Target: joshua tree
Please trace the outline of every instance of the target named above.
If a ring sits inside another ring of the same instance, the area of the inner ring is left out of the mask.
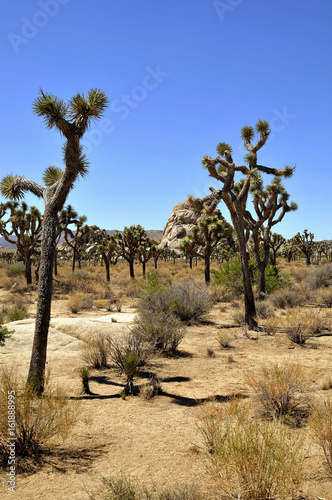
[[[301,252],[305,255],[306,259],[306,264],[309,266],[311,263],[311,257],[315,249],[314,234],[309,232],[306,228],[301,236],[300,232],[299,234],[298,232],[294,237],[294,239],[295,243]]]
[[[152,257],[154,261],[154,266],[156,270],[158,266],[158,262],[159,258],[163,256],[164,252],[164,248],[159,247],[157,243],[158,242],[154,242],[152,246]]]
[[[277,262],[277,253],[280,248],[286,243],[286,239],[281,235],[277,233],[273,233],[270,235],[270,239],[269,244],[271,252],[270,256],[272,265],[276,266]]]
[[[281,253],[282,257],[286,258],[289,263],[293,260],[295,260],[296,256],[297,255],[299,251],[296,243],[295,242],[294,237],[290,239],[285,241],[284,246]]]
[[[0,234],[10,243],[16,245],[18,254],[22,257],[25,267],[25,274],[28,285],[32,283],[32,278],[31,259],[33,255],[39,255],[39,251],[37,248],[40,243],[40,239],[42,228],[42,216],[38,209],[34,206],[29,209],[28,205],[23,201],[20,206],[17,201],[0,204]],[[7,220],[3,220],[3,216],[7,213],[7,209],[9,212],[9,216]],[[7,225],[11,223],[11,231],[8,232]],[[15,234],[15,238],[11,237]]]
[[[256,125],[256,130],[259,134],[259,138],[256,144],[251,144],[255,134],[254,128],[246,125],[242,128],[241,135],[248,153],[245,157],[245,160],[248,165],[235,165],[232,155],[232,149],[227,143],[220,143],[217,147],[218,156],[213,159],[209,156],[205,156],[202,161],[203,165],[208,171],[210,176],[222,183],[222,189],[218,191],[210,187],[212,194],[210,195],[211,203],[217,203],[222,199],[228,208],[237,239],[238,247],[240,255],[244,286],[245,314],[245,323],[251,328],[257,328],[255,302],[250,277],[246,239],[245,235],[246,229],[245,225],[246,205],[250,186],[252,182],[252,176],[258,172],[270,174],[277,176],[290,177],[293,173],[294,168],[286,167],[283,169],[277,169],[264,166],[257,163],[257,152],[264,146],[270,133],[270,128],[268,122],[263,120],[259,120]],[[241,173],[246,177],[236,184],[234,177],[237,172]]]
[[[196,209],[197,217],[197,225],[192,229],[192,233],[188,236],[182,239],[180,245],[180,249],[185,251],[189,255],[203,258],[205,265],[205,281],[208,286],[210,283],[210,259],[213,251],[221,240],[226,238],[232,234],[232,226],[222,219],[221,221],[215,213],[215,209],[210,210],[206,204],[202,203],[200,199],[190,196],[187,201]]]
[[[87,219],[85,215],[78,217],[78,213],[77,213],[70,204],[65,209],[61,210],[59,217],[59,222],[63,232],[65,240],[68,246],[72,249],[73,253],[72,264],[72,270],[74,273],[75,267],[75,263],[78,256],[79,266],[81,261],[79,257],[80,255],[80,249],[84,242],[84,237],[89,231],[89,227],[85,223]],[[72,231],[69,227],[69,225],[75,225],[75,231]]]
[[[125,227],[123,232],[118,231],[113,235],[111,236],[111,240],[116,246],[119,257],[123,257],[129,264],[130,270],[130,277],[135,280],[134,269],[134,261],[138,254],[138,250],[141,244],[142,240],[146,237],[146,233],[144,229],[139,225],[133,225],[129,227]]]
[[[105,239],[98,245],[97,250],[98,255],[100,255],[105,265],[106,273],[106,278],[107,282],[110,282],[110,265],[116,265],[118,257],[116,244],[112,240],[108,239],[108,240]]]
[[[146,233],[142,236],[140,244],[138,248],[138,256],[139,260],[142,264],[142,272],[144,278],[146,275],[146,264],[152,257],[155,250],[155,246],[150,238],[149,239]]]
[[[100,118],[108,103],[105,93],[97,89],[91,89],[86,97],[82,94],[77,94],[67,103],[51,94],[46,94],[40,89],[40,95],[34,100],[33,111],[42,118],[49,129],[57,129],[66,139],[63,149],[65,167],[63,171],[50,166],[44,173],[45,187],[22,176],[7,175],[2,179],[0,189],[3,196],[14,200],[22,198],[27,190],[39,197],[43,198],[45,206],[41,246],[40,273],[35,332],[28,378],[28,382],[38,394],[43,393],[47,345],[51,306],[53,270],[58,217],[58,212],[62,209],[68,194],[79,174],[84,177],[87,173],[89,163],[83,153],[80,140],[92,121]]]
[[[289,195],[281,183],[280,177],[276,176],[271,183],[264,190],[262,176],[258,173],[252,175],[252,182],[250,190],[253,196],[254,208],[257,216],[255,220],[248,210],[245,213],[245,225],[251,231],[253,244],[253,250],[258,272],[258,299],[262,301],[265,297],[265,271],[268,264],[270,253],[270,240],[271,228],[281,221],[287,212],[297,209],[297,205],[293,202],[288,204]],[[261,254],[261,242],[263,247],[263,251]]]

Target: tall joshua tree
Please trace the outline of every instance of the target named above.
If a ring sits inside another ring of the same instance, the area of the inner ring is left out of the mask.
[[[291,176],[294,169],[287,166],[283,169],[277,169],[258,164],[257,159],[257,152],[264,146],[270,133],[270,128],[268,122],[264,120],[258,120],[256,127],[256,132],[260,135],[256,145],[252,143],[255,135],[255,128],[245,125],[241,131],[241,136],[248,153],[245,157],[245,161],[248,165],[235,165],[232,155],[232,148],[226,143],[220,143],[217,147],[218,156],[213,159],[209,156],[205,156],[202,161],[203,165],[208,171],[210,176],[222,183],[222,190],[216,190],[210,187],[211,193],[210,198],[217,201],[223,200],[229,211],[236,236],[240,255],[242,272],[244,285],[245,315],[245,321],[249,328],[257,328],[255,302],[250,277],[246,239],[246,233],[245,220],[247,200],[253,174],[260,172],[276,176],[287,177]],[[235,174],[239,172],[244,175],[244,179],[235,184]]]
[[[25,274],[28,285],[32,283],[32,272],[31,259],[33,255],[39,255],[39,251],[37,247],[40,242],[40,238],[42,229],[42,217],[40,211],[35,207],[29,208],[27,204],[23,201],[20,206],[17,201],[0,204],[0,234],[10,243],[16,245],[18,253],[24,261],[25,269]],[[3,216],[8,212],[8,220],[3,220]],[[8,231],[8,224],[11,224],[11,231]],[[15,239],[11,236],[15,234]]]
[[[265,283],[265,271],[268,264],[270,253],[270,239],[271,229],[282,220],[287,212],[298,209],[296,203],[292,202],[288,204],[289,195],[282,184],[280,177],[276,176],[268,186],[264,189],[262,176],[258,173],[252,175],[252,182],[250,190],[253,196],[254,209],[256,213],[256,219],[251,215],[249,211],[245,211],[245,225],[251,231],[253,243],[253,250],[258,272],[258,296],[259,300],[264,300],[266,290]],[[261,244],[262,243],[263,250],[261,253]]]
[[[44,120],[45,125],[50,129],[56,128],[65,139],[63,149],[65,169],[63,170],[50,166],[44,173],[43,179],[45,186],[40,185],[33,181],[21,176],[13,175],[6,175],[1,182],[0,189],[3,196],[14,200],[22,198],[26,191],[30,191],[39,198],[43,198],[45,206],[42,235],[40,265],[40,273],[35,330],[28,380],[28,384],[39,394],[43,392],[49,324],[50,320],[53,272],[58,216],[75,181],[80,175],[84,177],[87,173],[89,164],[80,144],[80,140],[92,121],[101,117],[108,103],[105,93],[97,89],[91,89],[86,96],[79,93],[70,99],[68,103],[50,94],[46,94],[41,90],[33,105],[33,111]]]

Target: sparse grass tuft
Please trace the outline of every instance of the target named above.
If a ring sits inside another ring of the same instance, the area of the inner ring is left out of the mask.
[[[294,343],[302,345],[310,338],[314,337],[325,329],[329,329],[328,325],[329,321],[324,313],[319,310],[310,310],[310,313],[304,309],[296,308],[298,309],[288,310],[284,319],[284,328],[289,339]]]
[[[53,438],[59,436],[63,441],[70,432],[77,418],[78,402],[69,402],[68,397],[61,388],[51,389],[46,384],[45,391],[41,397],[37,397],[13,371],[2,371],[0,375],[0,452],[2,459],[2,467],[7,468],[10,451],[8,447],[8,411],[15,415],[16,428],[15,457],[34,457],[41,454],[45,446]]]
[[[315,442],[320,445],[323,450],[325,456],[327,469],[332,473],[332,404],[330,399],[327,399],[324,403],[316,407],[311,416],[309,422],[309,426],[312,432]]]
[[[108,345],[108,341],[106,336],[99,334],[92,338],[84,345],[83,350],[83,358],[86,364],[91,367],[97,369],[107,368]]]
[[[285,362],[281,364],[275,364],[269,367],[263,367],[255,373],[247,373],[247,382],[249,386],[254,392],[256,400],[264,416],[280,419],[285,423],[297,427],[301,426],[309,416],[312,409],[312,403],[309,394],[309,374],[300,364],[290,364]]]
[[[200,422],[200,428],[206,448],[210,456],[212,468],[217,472],[223,489],[230,497],[235,498],[234,492],[241,493],[241,499],[248,500],[259,500],[278,497],[293,492],[301,482],[304,458],[303,443],[293,435],[290,429],[275,421],[261,421],[256,418],[250,418],[247,409],[237,402],[233,402],[229,407],[219,406],[215,403],[208,403]]]
[[[222,349],[228,349],[232,347],[231,345],[231,341],[234,337],[232,334],[227,331],[221,331],[216,339],[218,343]]]

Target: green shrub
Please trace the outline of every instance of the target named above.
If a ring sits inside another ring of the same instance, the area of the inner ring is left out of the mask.
[[[8,266],[5,271],[7,276],[10,277],[14,277],[18,276],[25,275],[25,266],[23,262],[19,262]]]
[[[17,321],[25,319],[29,317],[29,315],[26,310],[27,309],[23,306],[13,305],[12,307],[8,308],[6,315],[7,319],[9,322],[13,321]]]
[[[211,271],[214,276],[213,285],[223,285],[234,293],[239,295],[244,293],[243,278],[242,274],[240,256],[237,254],[233,259],[223,264],[219,270],[213,270]],[[290,288],[292,285],[289,275],[281,276],[278,266],[268,264],[265,270],[265,277],[266,293],[269,294],[278,289],[286,287]],[[254,258],[249,258],[249,268],[252,285],[257,284],[257,268]]]
[[[6,339],[10,337],[14,332],[7,329],[7,327],[3,326],[3,319],[0,315],[0,346],[3,346],[5,343]]]

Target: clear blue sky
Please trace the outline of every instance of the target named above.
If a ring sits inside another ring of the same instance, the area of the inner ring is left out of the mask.
[[[185,200],[188,194],[202,196],[207,194],[209,185],[217,186],[200,164],[204,155],[216,156],[216,145],[223,141],[233,145],[235,162],[242,164],[244,151],[241,147],[240,132],[243,124],[254,125],[258,118],[269,120],[273,131],[271,141],[260,151],[259,162],[268,166],[281,168],[286,165],[298,165],[293,178],[284,182],[292,200],[299,204],[298,212],[288,214],[275,230],[288,238],[306,228],[315,234],[315,240],[332,239],[331,138],[332,101],[331,97],[332,1],[328,0],[275,1],[253,0],[2,0],[0,44],[2,89],[0,97],[1,176],[11,172],[26,176],[40,182],[43,170],[50,165],[61,166],[61,138],[57,132],[46,129],[41,119],[32,113],[32,104],[39,88],[65,99],[96,86],[106,92],[111,104],[105,114],[105,122],[94,125],[83,141],[91,163],[89,177],[79,181],[67,200],[82,215],[87,215],[88,223],[109,229],[123,229],[124,225],[140,224],[147,229],[163,229],[175,203]],[[34,196],[27,196],[28,204],[37,204]],[[221,203],[219,207],[228,219],[227,208]]]

